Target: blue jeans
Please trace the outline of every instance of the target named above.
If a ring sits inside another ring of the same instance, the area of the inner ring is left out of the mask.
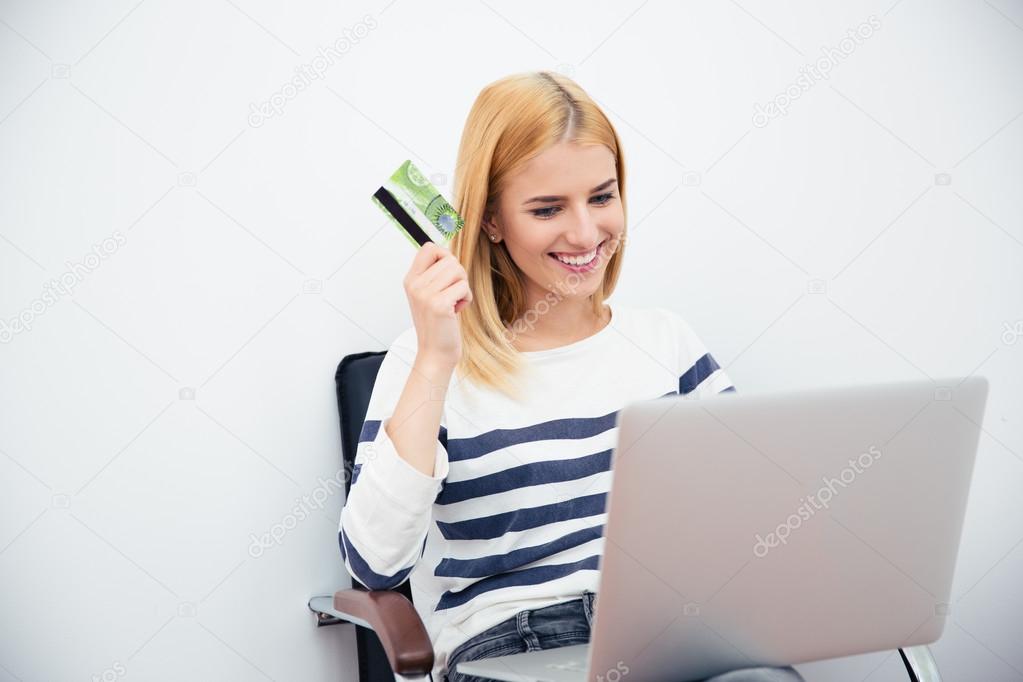
[[[538,609],[520,611],[517,615],[482,632],[460,645],[449,656],[444,682],[483,682],[488,679],[455,672],[455,667],[458,663],[542,649],[549,649],[588,643],[594,608],[595,593],[586,591],[581,598]],[[730,671],[707,679],[702,682],[797,682],[805,679],[793,668],[756,667]]]

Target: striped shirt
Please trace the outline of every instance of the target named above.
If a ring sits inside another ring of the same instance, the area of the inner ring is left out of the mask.
[[[413,602],[428,631],[435,650],[434,682],[441,680],[450,653],[466,640],[525,609],[536,609],[580,597],[584,590],[597,592],[612,450],[617,438],[616,414],[626,403],[680,393],[693,400],[735,388],[684,318],[667,309],[612,306],[612,321],[594,335],[558,348],[524,353],[524,402],[453,377],[447,392],[436,447],[434,476],[427,476],[400,457],[384,428],[410,373],[417,346],[414,326],[394,340],[380,367],[359,441],[350,492],[341,513],[338,542],[348,572],[369,589],[390,589],[410,578]]]

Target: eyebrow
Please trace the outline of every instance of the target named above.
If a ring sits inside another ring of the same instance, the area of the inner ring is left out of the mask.
[[[549,203],[560,201],[566,198],[562,196],[537,196],[523,202],[524,205],[536,202]],[[607,188],[617,182],[617,178],[611,178],[589,191],[591,194]]]

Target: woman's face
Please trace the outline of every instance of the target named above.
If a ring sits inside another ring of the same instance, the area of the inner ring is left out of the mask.
[[[498,214],[488,229],[503,240],[512,259],[526,276],[530,302],[538,300],[548,291],[559,291],[563,296],[584,299],[596,291],[625,227],[625,219],[617,183],[617,172],[614,154],[605,146],[562,142],[538,155],[509,180],[501,196]],[[565,263],[556,258],[556,254],[573,262]]]

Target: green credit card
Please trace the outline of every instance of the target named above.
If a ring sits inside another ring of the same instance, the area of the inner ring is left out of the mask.
[[[464,221],[450,204],[410,160],[406,160],[372,196],[374,202],[410,242],[418,248],[430,241],[446,247],[454,236],[464,226]]]

